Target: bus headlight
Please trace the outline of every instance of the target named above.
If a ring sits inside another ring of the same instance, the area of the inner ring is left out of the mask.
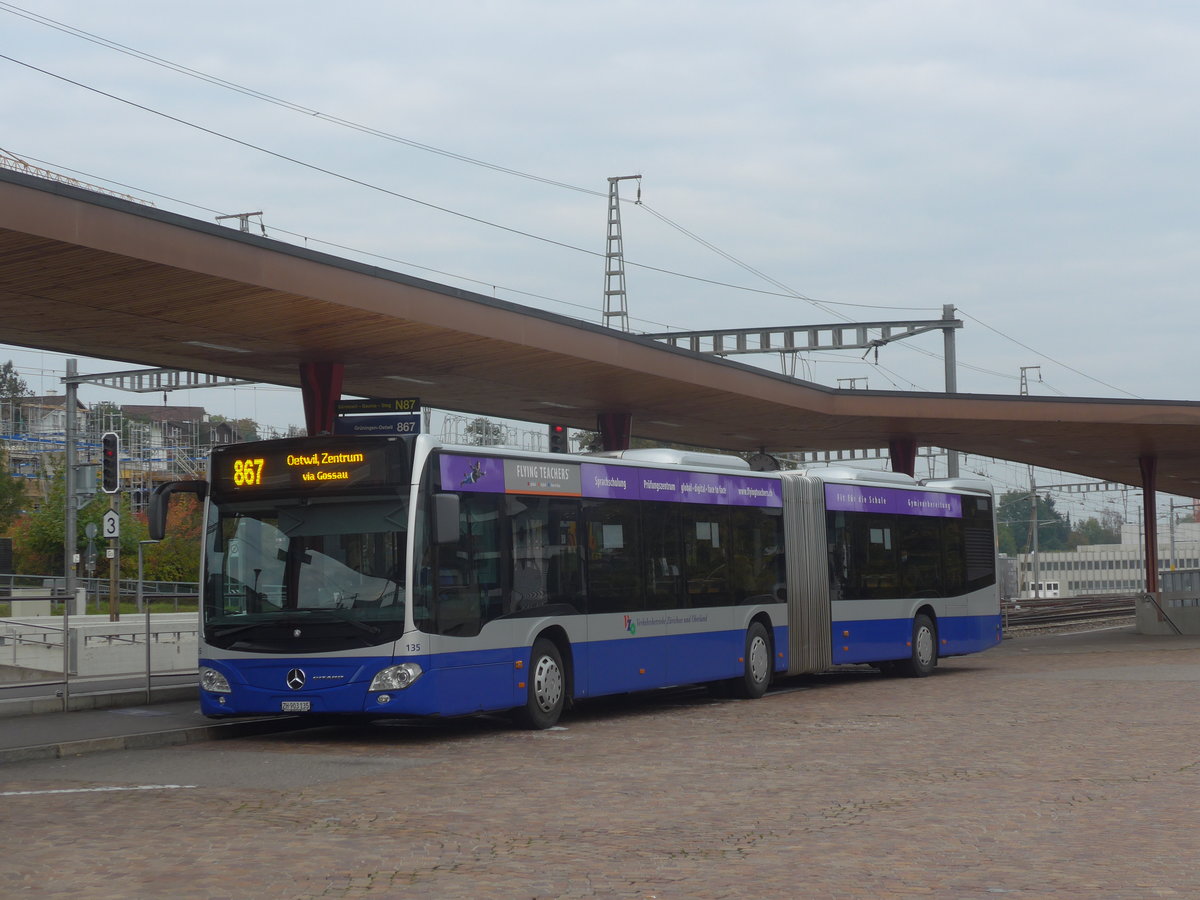
[[[414,683],[421,675],[423,671],[416,662],[408,662],[388,667],[375,674],[368,691],[396,691],[405,689]]]
[[[214,669],[202,666],[199,670],[199,680],[201,689],[209,692],[218,693],[231,693],[231,689],[227,678],[220,672]]]

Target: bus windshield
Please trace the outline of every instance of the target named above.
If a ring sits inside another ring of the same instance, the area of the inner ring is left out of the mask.
[[[262,507],[244,503],[213,504],[208,530],[203,614],[205,642],[216,647],[282,653],[373,646],[395,639],[403,630],[405,607],[405,561],[408,503],[402,498],[378,501],[328,502]]]

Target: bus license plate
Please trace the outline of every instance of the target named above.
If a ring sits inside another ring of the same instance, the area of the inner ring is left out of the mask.
[[[281,701],[281,712],[306,712],[311,710],[311,701],[304,700],[302,701]]]

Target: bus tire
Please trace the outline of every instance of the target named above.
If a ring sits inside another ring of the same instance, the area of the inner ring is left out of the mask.
[[[937,632],[933,622],[926,614],[919,614],[913,619],[911,650],[910,658],[898,662],[898,668],[901,673],[910,677],[925,677],[931,674],[936,666],[938,657]]]
[[[744,669],[742,677],[732,681],[732,686],[736,695],[746,699],[757,699],[764,695],[770,683],[772,674],[772,649],[770,637],[767,630],[761,622],[756,621],[751,623],[746,633],[744,655]]]
[[[563,711],[565,703],[566,678],[560,651],[555,643],[545,638],[539,638],[533,643],[527,685],[527,697],[525,705],[517,710],[517,721],[525,727],[536,730],[543,730],[556,725]]]

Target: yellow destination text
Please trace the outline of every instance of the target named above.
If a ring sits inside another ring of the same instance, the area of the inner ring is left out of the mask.
[[[291,467],[310,466],[343,465],[354,463],[361,463],[365,461],[365,455],[361,452],[343,452],[321,451],[310,454],[288,454],[287,459],[287,465]]]

